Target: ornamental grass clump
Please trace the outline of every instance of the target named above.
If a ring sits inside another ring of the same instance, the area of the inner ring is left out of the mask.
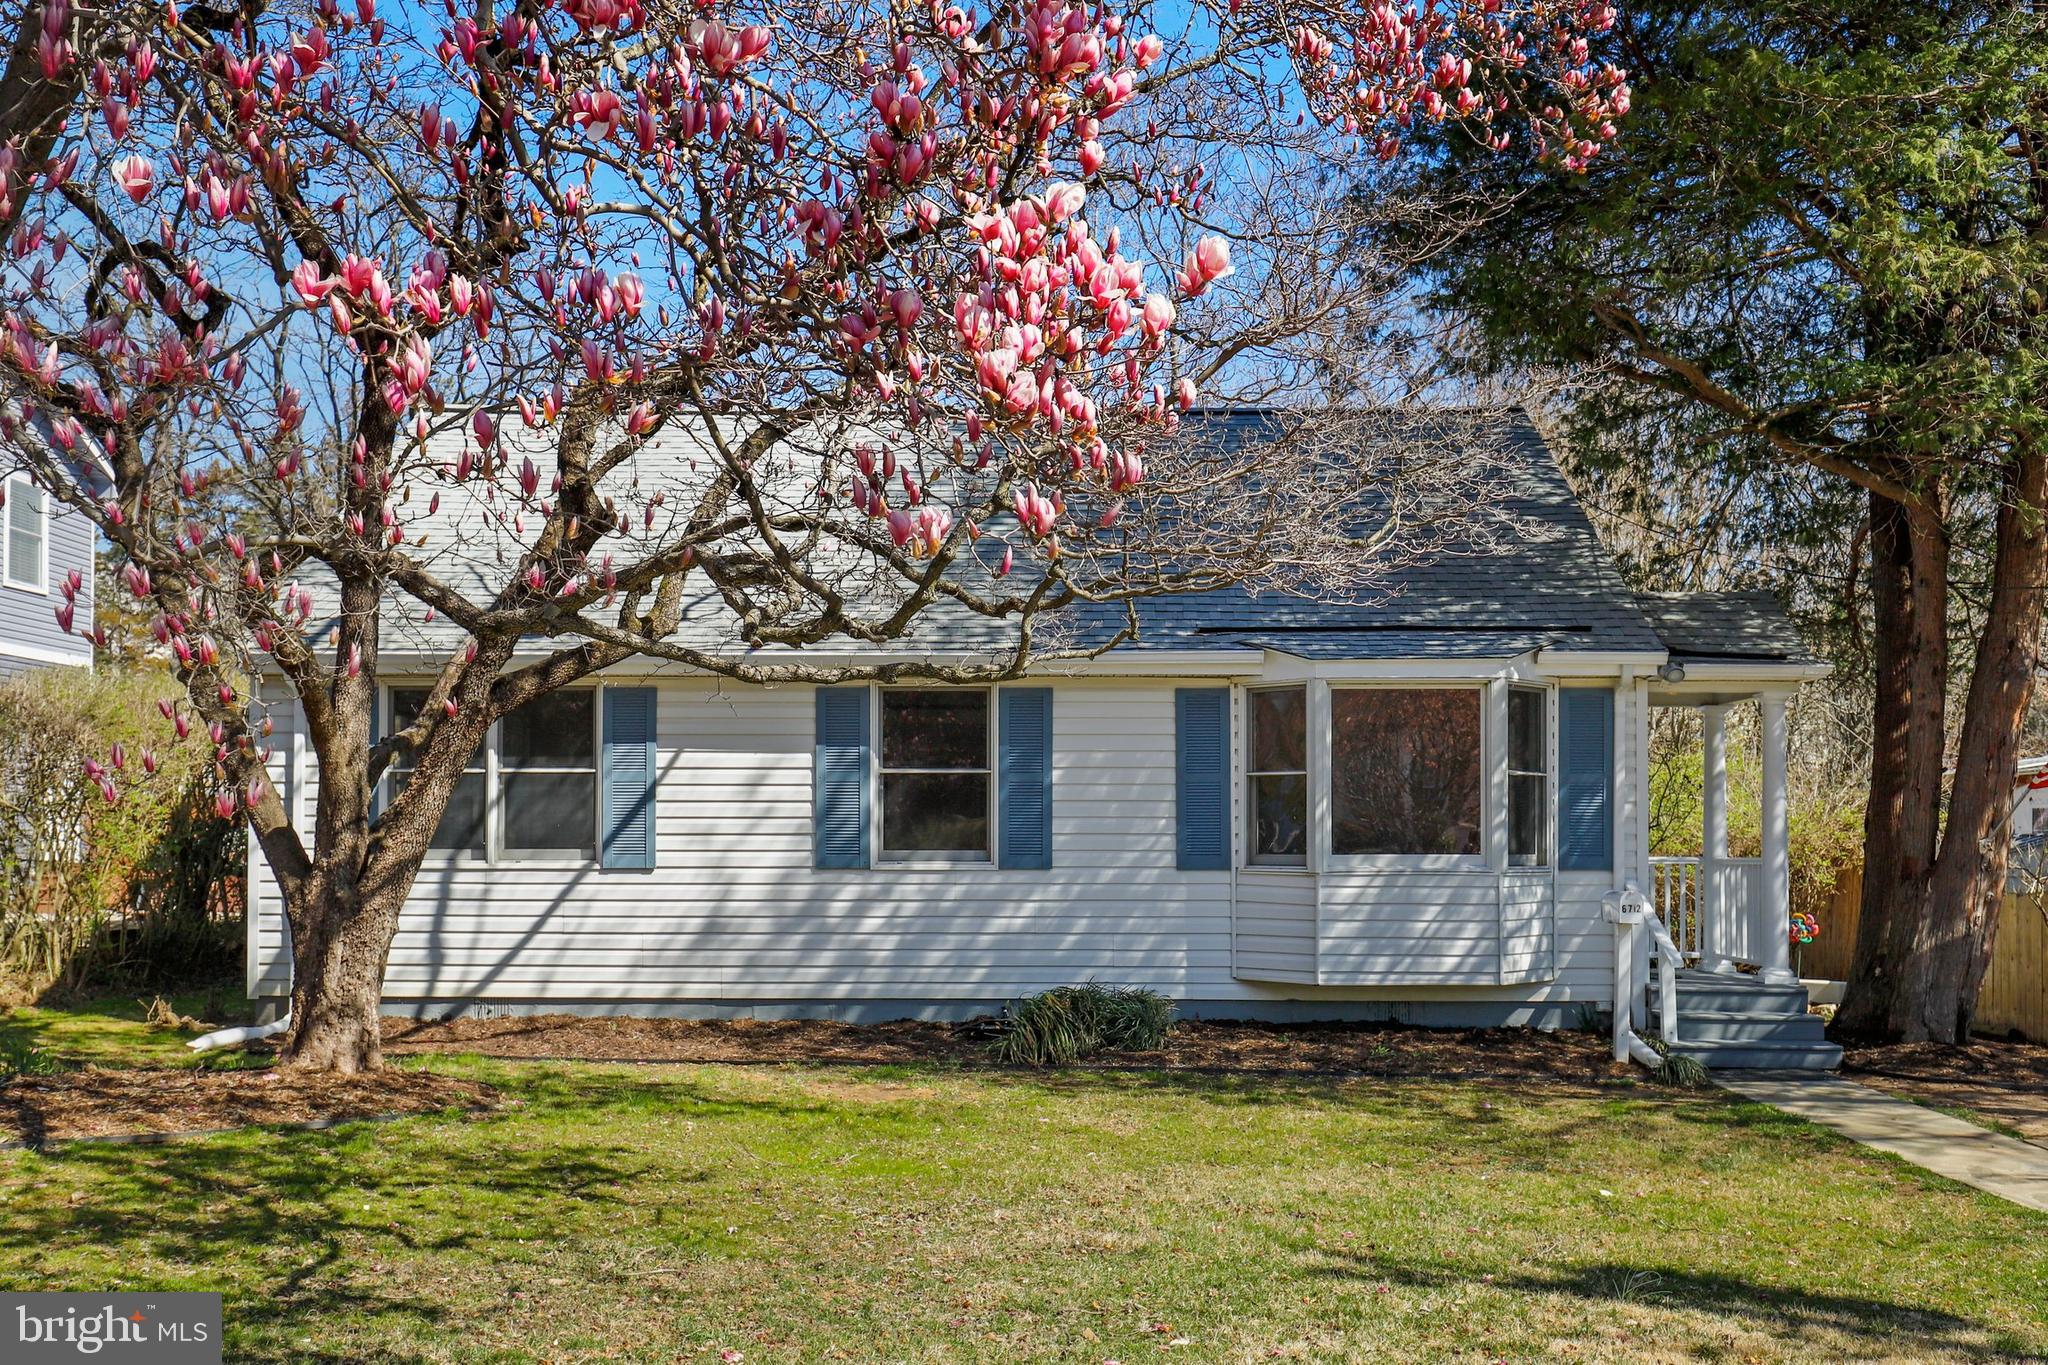
[[[1154,991],[1133,987],[1112,987],[1090,982],[1076,986],[1060,987],[1023,998],[1005,1012],[1000,1034],[991,1047],[997,1060],[1009,1064],[1036,1066],[1064,1066],[1100,1051],[1140,1051],[1158,1048],[1164,1043],[1174,1011],[1173,1002]]]
[[[1668,1049],[1660,1040],[1652,1040],[1650,1045],[1663,1060],[1652,1072],[1653,1079],[1659,1084],[1680,1089],[1698,1089],[1707,1086],[1710,1080],[1706,1067],[1697,1059]]]

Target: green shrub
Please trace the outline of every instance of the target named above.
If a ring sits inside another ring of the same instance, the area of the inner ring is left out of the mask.
[[[1064,1066],[1102,1050],[1129,1051],[1156,1049],[1164,1043],[1175,1008],[1172,1001],[1154,991],[1132,987],[1109,987],[1091,981],[1077,986],[1061,987],[1023,998],[1007,1009],[992,1050],[999,1061],[1009,1064],[1037,1066]]]
[[[172,679],[148,668],[42,669],[0,683],[0,993],[76,992],[87,988],[162,989],[231,971],[238,961],[240,907],[238,822],[221,820],[211,809],[210,753],[201,733],[177,744],[157,705],[180,695]],[[117,743],[126,755],[117,804],[107,803],[85,766],[88,759],[110,767]],[[140,772],[146,752],[159,767],[152,777]]]

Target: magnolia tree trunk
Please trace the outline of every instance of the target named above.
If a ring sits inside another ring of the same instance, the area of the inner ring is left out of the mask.
[[[354,1073],[380,1066],[379,1004],[388,955],[406,899],[462,772],[498,714],[604,661],[609,655],[560,661],[553,673],[528,670],[515,679],[499,675],[512,646],[501,640],[480,649],[478,663],[447,696],[448,718],[433,726],[423,744],[407,750],[409,774],[401,790],[388,786],[380,808],[374,800],[380,773],[372,768],[370,738],[375,705],[374,585],[347,584],[343,602],[361,600],[351,622],[364,633],[366,666],[336,685],[332,700],[301,709],[321,760],[310,850],[291,830],[277,826],[257,831],[282,888],[292,941],[291,1024],[283,1043],[283,1064],[300,1070]]]
[[[309,897],[291,909],[293,980],[291,996],[292,1026],[287,1035],[284,1053],[285,1064],[299,1069],[351,1073],[374,1069],[381,1063],[379,1004],[387,957],[405,894],[403,887],[372,892],[339,877],[318,880]]]
[[[415,770],[403,801],[388,803],[373,832],[365,818],[360,838],[343,837],[318,854],[296,893],[285,897],[291,935],[293,978],[291,997],[292,1025],[285,1037],[283,1059],[288,1066],[304,1070],[352,1073],[376,1068],[380,1063],[379,1007],[385,968],[401,911],[460,769],[459,760],[452,774],[443,765]],[[352,780],[361,788],[357,800],[339,799],[331,804],[370,806],[360,770],[352,775],[337,775],[336,784]],[[323,773],[322,805],[330,804]]]
[[[2029,452],[2010,465],[2000,509],[1989,605],[1978,642],[1943,820],[1941,755],[1946,667],[1947,544],[1911,526],[1905,513],[1873,506],[1873,551],[1877,654],[1877,702],[1862,914],[1847,993],[1834,1025],[1841,1036],[1966,1043],[1993,942],[2010,853],[2010,814],[2021,736],[2040,653],[2048,546],[2041,513],[2048,500],[2048,462]]]

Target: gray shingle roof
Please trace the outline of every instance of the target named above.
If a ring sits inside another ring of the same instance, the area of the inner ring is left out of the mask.
[[[1780,659],[1795,657],[1799,645],[1789,622],[1765,594],[1719,594],[1695,599],[1637,595],[1626,586],[1545,443],[1526,418],[1519,415],[1504,430],[1490,429],[1505,448],[1495,452],[1496,508],[1513,519],[1522,533],[1483,547],[1455,545],[1419,556],[1402,555],[1370,598],[1343,602],[1237,588],[1143,600],[1139,605],[1140,637],[1119,649],[1143,651],[1270,649],[1310,659],[1513,658],[1542,647],[1562,652],[1662,653],[1672,638],[1703,654]],[[438,576],[478,600],[486,600],[519,553],[514,532],[456,496],[445,498],[421,554]],[[909,636],[877,651],[944,654],[997,652],[1013,643],[1015,628],[942,601],[921,615]],[[650,440],[620,473],[646,487],[686,487],[703,465],[701,446],[686,437]],[[740,651],[743,647],[722,604],[709,592],[691,601],[676,638],[700,649]],[[1123,607],[1089,606],[1040,624],[1076,647],[1102,642],[1125,623]],[[447,622],[422,623],[416,614],[386,618],[385,650],[446,651],[461,637]],[[1257,413],[1209,413],[1199,418],[1224,441],[1252,437],[1266,418]],[[1472,421],[1452,411],[1427,419],[1453,424]],[[1362,494],[1357,516],[1370,521],[1373,511]],[[833,641],[835,653],[854,648],[850,641]]]
[[[1636,599],[1675,661],[1780,662],[1812,662],[1812,657],[1771,591],[1758,589],[1684,594],[1638,594]]]

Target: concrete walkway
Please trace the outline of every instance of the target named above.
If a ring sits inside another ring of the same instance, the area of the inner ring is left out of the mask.
[[[1710,1072],[1716,1083],[1748,1099],[1764,1103],[1827,1128],[1870,1147],[1891,1153],[1933,1172],[2036,1210],[2048,1212],[2048,1150],[1826,1073],[1790,1071]]]

